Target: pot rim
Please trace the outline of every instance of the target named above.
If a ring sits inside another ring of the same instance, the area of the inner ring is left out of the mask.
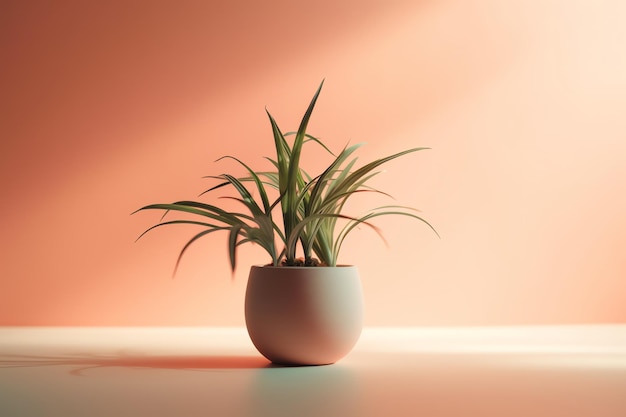
[[[356,265],[344,264],[339,264],[335,266],[326,266],[322,265],[314,266],[286,266],[262,265],[256,264],[258,265],[252,265],[251,268],[255,268],[278,269],[323,269],[356,268]]]

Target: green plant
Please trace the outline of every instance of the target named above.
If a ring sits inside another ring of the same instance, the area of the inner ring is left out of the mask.
[[[206,235],[219,231],[227,231],[231,270],[235,270],[237,247],[246,243],[257,243],[271,256],[271,265],[301,266],[336,265],[341,247],[347,235],[359,225],[367,225],[380,234],[379,229],[370,222],[375,217],[386,215],[403,215],[422,221],[437,233],[428,222],[416,214],[417,210],[402,206],[387,206],[377,207],[358,217],[343,214],[344,205],[354,195],[365,192],[386,194],[367,185],[370,180],[380,172],[375,170],[382,165],[401,156],[429,148],[412,148],[371,162],[355,169],[356,158],[350,158],[362,144],[347,146],[336,156],[318,139],[306,133],[308,124],[323,85],[323,80],[311,101],[296,132],[283,133],[270,113],[266,111],[272,128],[276,154],[275,159],[265,158],[275,167],[273,171],[256,171],[234,156],[222,157],[238,162],[246,172],[246,176],[238,177],[227,174],[207,177],[221,181],[200,195],[225,187],[233,187],[237,197],[223,197],[236,200],[245,210],[241,212],[226,210],[211,204],[194,201],[180,201],[169,204],[153,204],[145,206],[136,211],[151,210],[165,210],[162,221],[144,231],[138,239],[148,232],[158,227],[176,224],[192,224],[204,228],[184,245],[177,259],[177,268],[183,255],[190,245]],[[327,151],[332,158],[330,165],[319,175],[312,177],[300,166],[303,144],[313,142]],[[196,220],[182,219],[163,221],[168,212],[180,212],[196,216]],[[246,184],[251,184],[260,201],[255,198]],[[281,226],[274,211],[280,207]],[[303,257],[297,258],[297,247],[302,249]],[[291,146],[286,139],[290,136],[295,136]],[[276,194],[276,198],[270,199],[271,194]]]

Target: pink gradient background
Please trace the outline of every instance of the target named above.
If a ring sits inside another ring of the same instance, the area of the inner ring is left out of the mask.
[[[3,203],[0,207],[0,325],[243,325],[243,301],[248,265],[267,261],[257,248],[244,249],[234,282],[230,278],[224,235],[203,241],[191,249],[175,279],[170,277],[179,248],[193,232],[193,228],[163,229],[134,244],[136,236],[160,218],[157,213],[128,214],[144,204],[194,198],[210,184],[201,176],[220,173],[232,166],[212,161],[225,154],[235,154],[254,166],[263,164],[261,155],[271,155],[272,138],[263,106],[267,106],[285,130],[294,129],[322,77],[327,80],[309,129],[336,150],[348,142],[368,142],[362,153],[362,161],[416,145],[434,148],[392,163],[377,184],[397,197],[398,203],[419,207],[443,236],[439,240],[422,225],[402,219],[381,219],[389,249],[368,230],[360,231],[347,242],[342,262],[358,264],[364,284],[368,326],[541,324],[625,322],[626,309],[626,3],[619,1],[382,0],[297,2],[123,1],[75,1],[4,1],[0,3],[0,168]]]

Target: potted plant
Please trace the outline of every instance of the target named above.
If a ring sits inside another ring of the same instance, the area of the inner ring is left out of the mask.
[[[435,229],[412,208],[401,206],[377,207],[360,216],[344,214],[344,206],[351,197],[361,193],[382,193],[368,185],[380,166],[398,157],[428,148],[412,148],[375,160],[357,168],[354,153],[362,144],[347,146],[335,156],[319,139],[307,134],[308,123],[323,85],[323,80],[311,101],[296,132],[283,133],[274,119],[267,111],[274,138],[275,158],[268,158],[273,169],[258,172],[234,156],[222,157],[236,161],[245,172],[244,177],[227,174],[208,177],[220,181],[202,194],[227,187],[234,189],[236,196],[227,197],[241,203],[242,211],[227,210],[214,205],[196,201],[180,201],[168,204],[150,204],[136,211],[157,210],[182,213],[194,215],[197,219],[181,218],[167,221],[163,218],[139,237],[158,227],[177,224],[192,224],[203,228],[183,246],[176,263],[176,268],[188,247],[202,237],[220,231],[227,233],[231,269],[234,273],[237,262],[237,247],[247,243],[255,243],[268,252],[270,262],[266,265],[251,267],[245,298],[245,316],[248,332],[258,351],[275,364],[330,364],[345,356],[354,346],[362,330],[363,306],[360,280],[356,267],[338,264],[339,252],[347,235],[361,224],[380,232],[370,221],[379,216],[402,215],[422,221],[436,233]],[[300,165],[303,147],[307,142],[321,147],[329,153],[330,165],[320,173],[311,176]],[[293,136],[292,144],[286,140]]]

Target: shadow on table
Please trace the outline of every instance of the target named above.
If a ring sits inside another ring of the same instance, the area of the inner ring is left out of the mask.
[[[215,370],[254,369],[268,368],[274,366],[266,359],[260,356],[237,356],[233,355],[209,356],[148,356],[119,354],[120,355],[105,355],[46,356],[30,355],[0,355],[0,368],[29,367],[56,366],[69,366],[76,367],[69,373],[78,376],[84,375],[85,371],[96,368],[112,367],[163,369],[205,371]]]

